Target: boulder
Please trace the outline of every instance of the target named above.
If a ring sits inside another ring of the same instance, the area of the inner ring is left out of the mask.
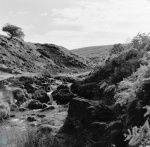
[[[17,105],[13,103],[8,106],[10,106],[10,110],[13,111],[18,111],[19,109]]]
[[[32,97],[33,99],[37,100],[42,103],[46,103],[49,102],[49,98],[45,90],[43,89],[38,89],[40,90],[36,90]]]
[[[67,89],[60,89],[59,91],[57,90],[52,93],[53,99],[57,101],[56,102],[60,104],[64,104],[69,102],[76,96],[74,94]]]
[[[49,106],[45,103],[43,103],[42,106],[43,109],[48,107]]]
[[[42,118],[43,118],[47,115],[40,114],[37,114],[37,117]]]
[[[52,105],[53,102],[50,101],[46,104],[51,105]]]
[[[17,90],[12,91],[14,99],[18,100],[17,101],[17,103],[15,104],[19,105],[19,106],[27,100],[27,92],[26,94],[25,90],[19,89],[15,89]]]
[[[20,107],[19,110],[20,111],[22,112],[26,110],[26,108]]]
[[[82,120],[82,125],[84,125],[84,127],[88,127],[90,126],[92,122],[94,122],[95,119],[93,115],[92,114],[94,110],[94,107],[91,101],[81,98],[75,98],[73,99],[72,99],[69,105],[68,116],[68,117],[73,118],[77,118],[78,120]]]
[[[98,101],[93,101],[81,98],[73,98],[70,103],[69,106],[68,115],[66,119],[65,123],[61,129],[57,134],[55,137],[53,146],[56,147],[64,147],[68,146],[71,147],[72,143],[75,146],[80,146],[84,147],[87,146],[94,147],[105,146],[105,147],[109,145],[109,143],[117,140],[117,137],[121,139],[119,142],[121,146],[121,141],[123,142],[122,138],[121,133],[123,126],[121,122],[113,121],[117,119],[116,118],[114,113],[112,109],[107,106],[104,105]],[[108,136],[111,135],[111,137]],[[114,123],[109,123],[112,122]],[[111,142],[106,142],[109,141]]]
[[[58,86],[57,88],[58,92],[60,89],[69,89],[69,86],[66,84],[62,84]]]
[[[33,83],[34,79],[33,77],[22,76],[19,78],[19,82],[20,81],[24,83]]]
[[[28,123],[29,122],[37,121],[37,119],[33,116],[29,116],[27,119]]]
[[[25,83],[25,85],[24,86],[28,93],[34,93],[38,88],[35,84]]]
[[[43,107],[42,103],[41,103],[37,100],[36,100],[33,99],[29,101],[27,107],[28,108],[32,110],[33,109],[42,109]]]
[[[16,116],[14,114],[10,114],[10,116],[8,117],[14,118]]]
[[[47,106],[47,107],[42,109],[42,110],[39,111],[43,112],[49,110],[54,110],[56,108],[54,106],[50,105],[51,106]]]

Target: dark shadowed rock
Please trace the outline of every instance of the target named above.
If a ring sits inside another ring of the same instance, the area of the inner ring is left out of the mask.
[[[50,101],[46,104],[51,105],[52,105],[52,102]]]
[[[10,110],[13,111],[18,111],[19,109],[17,105],[13,103],[8,106],[10,106]]]
[[[61,90],[57,90],[52,93],[53,99],[56,100],[57,103],[64,104],[69,102],[76,96],[71,92],[69,91],[71,90],[65,89],[59,89]]]
[[[42,105],[43,109],[48,107],[48,104],[44,103]]]
[[[27,107],[32,110],[33,109],[42,109],[43,107],[42,103],[41,103],[37,100],[32,100],[34,99],[31,100],[28,102],[28,106]]]
[[[37,117],[44,118],[45,116],[46,115],[38,114],[37,113]]]
[[[28,93],[34,93],[37,89],[38,91],[38,88],[35,84],[25,83],[25,89],[26,89]]]
[[[43,112],[49,110],[54,110],[55,108],[55,107],[51,105],[52,106],[47,106],[47,107],[42,109],[41,112]]]
[[[10,114],[10,117],[13,118],[16,116],[14,114]]]
[[[29,116],[27,119],[27,121],[31,122],[36,121],[38,120],[33,116]]]
[[[63,85],[59,85],[57,88],[58,92],[60,89],[69,89],[69,86],[66,84],[61,84]]]
[[[25,91],[21,89],[17,89],[12,92],[14,97],[17,101],[17,103],[16,104],[20,106],[21,104],[27,100],[27,98],[25,94]]]
[[[32,98],[41,102],[41,103],[45,103],[49,102],[49,98],[45,90],[44,89],[40,89],[36,91],[35,92],[32,97],[34,97]]]
[[[71,147],[72,143],[75,146],[82,146],[84,147],[89,145],[90,142],[91,146],[92,147],[106,146],[103,143],[109,139],[112,141],[112,142],[114,141],[109,138],[108,131],[105,129],[109,130],[112,126],[113,125],[108,126],[110,122],[115,120],[116,118],[114,113],[110,107],[106,106],[105,106],[98,101],[94,101],[81,98],[76,98],[72,99],[69,106],[68,115],[64,125],[55,137],[54,142],[54,147],[64,147],[68,146]],[[114,127],[114,131],[116,129],[119,133],[121,129],[122,131],[122,127]],[[114,133],[110,131],[110,135]],[[119,134],[117,133],[114,135],[116,136]],[[103,137],[103,141],[101,140]]]
[[[21,107],[20,106],[19,111],[24,112],[22,111],[26,111],[26,108]]]

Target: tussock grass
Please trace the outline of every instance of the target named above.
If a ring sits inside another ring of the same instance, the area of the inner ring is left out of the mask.
[[[2,126],[0,128],[0,134],[5,134],[6,137],[7,135],[7,146],[12,147],[38,147],[36,143],[35,132],[37,130],[33,129],[24,127],[10,126],[8,126],[2,123]]]
[[[53,142],[53,135],[51,134],[47,134],[37,133],[37,128],[29,127],[31,126],[19,127],[15,126],[11,127],[6,125],[2,123],[0,127],[0,134],[3,134],[8,137],[5,138],[5,142],[7,142],[7,146],[10,147],[51,147],[51,146]]]

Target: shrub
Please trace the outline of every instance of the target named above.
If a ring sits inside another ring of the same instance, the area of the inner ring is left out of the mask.
[[[6,32],[10,38],[10,39],[15,37],[20,39],[24,39],[23,38],[25,35],[21,28],[17,26],[16,26],[8,23],[4,25],[2,29],[2,31]]]
[[[148,120],[147,119],[143,126],[139,128],[135,126],[135,127],[132,128],[132,131],[131,131],[128,129],[129,134],[127,134],[129,135],[125,134],[126,138],[125,141],[129,141],[129,143],[128,143],[130,147],[136,147],[134,146],[139,147],[148,147],[150,144],[150,128]]]
[[[138,49],[142,49],[147,46],[150,45],[150,35],[148,34],[143,33],[139,33],[132,39],[131,43],[132,47]]]
[[[124,50],[124,46],[123,48],[122,44],[114,44],[113,48],[111,49],[109,53],[110,55],[115,54],[119,54]]]

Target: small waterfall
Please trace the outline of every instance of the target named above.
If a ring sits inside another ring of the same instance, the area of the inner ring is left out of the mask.
[[[50,100],[51,104],[53,103],[53,99],[52,92],[54,91],[49,91],[51,92],[47,92],[48,98],[49,96],[49,102]]]

